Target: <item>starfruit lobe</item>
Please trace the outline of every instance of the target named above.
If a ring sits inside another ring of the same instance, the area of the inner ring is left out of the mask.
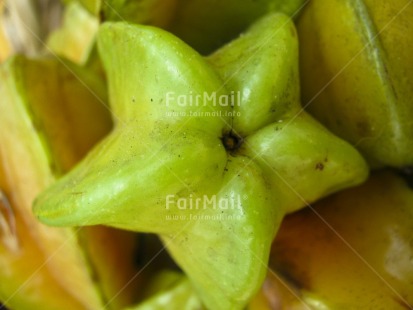
[[[303,103],[313,115],[336,134],[356,146],[374,168],[389,166],[400,168],[413,165],[413,106],[411,102],[413,95],[413,57],[411,51],[413,47],[413,4],[407,0],[378,1],[366,0],[313,0],[304,10],[298,23],[301,51],[300,56],[301,78],[303,89]]]
[[[362,182],[367,176],[367,165],[355,149],[333,135],[299,108],[297,37],[292,21],[284,14],[270,14],[261,19],[242,36],[205,59],[175,36],[158,28],[124,23],[105,23],[98,33],[98,46],[108,79],[110,100],[116,122],[114,130],[74,169],[38,197],[34,205],[34,213],[44,223],[61,226],[103,224],[136,231],[158,233],[174,259],[187,275],[204,305],[209,309],[242,309],[258,290],[265,276],[271,242],[284,215],[336,190]],[[190,204],[206,197],[200,208]],[[213,201],[224,202],[224,208]]]

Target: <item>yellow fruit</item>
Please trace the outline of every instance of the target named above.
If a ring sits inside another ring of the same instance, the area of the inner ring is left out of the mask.
[[[273,245],[270,265],[293,284],[301,300],[307,301],[309,296],[325,307],[313,309],[411,309],[413,305],[413,190],[407,186],[404,180],[390,172],[381,172],[372,176],[367,183],[359,187],[341,192],[323,200],[316,204],[313,210],[309,208],[291,215],[284,221]]]
[[[300,40],[300,61],[303,103],[311,113],[336,134],[354,144],[365,156],[373,167],[387,165],[397,167],[401,167],[413,164],[413,105],[411,101],[413,97],[413,39],[413,2],[406,0],[376,1],[370,0],[314,0],[305,8],[298,24],[298,29]]]

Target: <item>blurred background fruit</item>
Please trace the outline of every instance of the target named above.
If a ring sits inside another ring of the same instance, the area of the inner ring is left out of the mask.
[[[0,133],[1,201],[1,222],[3,242],[0,246],[0,301],[14,309],[99,309],[104,305],[117,308],[135,302],[137,286],[133,284],[124,287],[131,279],[136,271],[131,253],[136,246],[136,238],[133,234],[102,227],[78,229],[54,229],[39,223],[31,211],[33,201],[37,194],[75,164],[111,127],[110,114],[104,105],[105,97],[100,79],[70,64],[53,59],[42,59],[32,60],[22,56],[14,56],[1,66],[0,73],[0,122],[3,128]],[[86,249],[92,249],[88,253],[79,243],[79,233]],[[114,263],[117,270],[109,268]]]
[[[300,39],[300,58],[302,93],[302,103],[312,114],[337,135],[351,142],[359,149],[374,168],[385,166],[401,167],[413,165],[413,106],[412,102],[413,94],[413,39],[413,2],[406,0],[376,1],[368,0],[313,0],[303,11],[298,23],[298,31]]]
[[[157,26],[172,32],[198,51],[205,55],[210,53],[236,37],[255,21],[267,13],[274,12],[282,12],[294,18],[298,16],[300,11],[309,0],[268,0],[246,1],[229,0],[225,1],[205,0],[83,0],[78,1],[93,14],[99,18],[101,22],[108,21],[126,21],[139,24],[144,24]]]
[[[312,208],[308,208],[288,216],[283,223],[273,245],[269,266],[277,273],[284,283],[290,283],[289,289],[295,294],[294,303],[309,304],[311,309],[413,309],[413,191],[402,178],[390,171],[382,171],[374,174],[365,185],[335,194],[315,204]],[[286,305],[283,309],[291,309]]]

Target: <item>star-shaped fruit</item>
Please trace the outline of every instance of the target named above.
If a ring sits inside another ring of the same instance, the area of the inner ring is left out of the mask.
[[[116,123],[115,128],[76,168],[39,196],[33,210],[42,222],[57,226],[103,224],[135,231],[156,233],[160,235],[170,253],[189,277],[206,307],[210,309],[242,309],[261,284],[265,275],[271,242],[284,215],[334,191],[363,182],[367,175],[367,165],[355,149],[330,133],[300,108],[299,99],[297,40],[295,29],[289,18],[280,14],[271,14],[260,20],[243,35],[205,59],[173,35],[157,28],[123,23],[107,23],[102,26],[98,36],[99,51],[109,80],[110,100]]]

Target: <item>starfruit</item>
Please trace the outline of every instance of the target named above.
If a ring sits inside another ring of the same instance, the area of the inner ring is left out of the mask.
[[[299,101],[297,38],[293,22],[284,14],[270,14],[260,20],[242,36],[205,59],[173,35],[158,28],[122,23],[105,23],[98,33],[99,51],[108,77],[111,108],[115,119],[115,128],[76,168],[37,197],[33,210],[40,221],[50,225],[63,226],[103,224],[130,230],[159,234],[172,256],[185,272],[205,306],[210,309],[242,309],[258,289],[265,275],[270,246],[281,219],[286,214],[330,193],[362,182],[367,177],[367,166],[357,151],[348,144],[330,133],[301,109]],[[201,207],[195,205],[200,199],[204,201]]]
[[[352,143],[358,148],[373,167],[387,166],[400,167],[413,165],[413,106],[411,102],[413,95],[413,58],[411,37],[413,32],[413,4],[407,0],[378,1],[366,0],[313,0],[303,11],[298,24],[298,30],[300,38],[300,60],[303,103],[312,114],[336,134]]]
[[[270,265],[279,275],[295,295],[291,300],[294,304],[301,305],[297,309],[319,309],[411,309],[413,305],[413,235],[413,191],[402,178],[389,171],[383,171],[373,175],[365,185],[340,192],[315,204],[313,210],[309,209],[303,210],[286,218],[275,240],[272,250]]]
[[[85,250],[94,249],[85,256],[84,250],[79,246],[78,235],[74,229],[59,229],[47,227],[36,220],[31,211],[33,198],[81,158],[111,127],[110,115],[103,105],[105,95],[100,80],[69,63],[48,59],[30,60],[22,56],[14,56],[0,68],[0,123],[2,127],[0,134],[1,207],[0,222],[2,239],[0,243],[0,301],[12,309],[100,309],[105,305],[115,309],[133,303],[136,293],[136,286],[124,287],[133,275],[132,256],[125,256],[135,243],[125,232],[118,232],[112,229],[100,227],[84,229],[81,233]],[[116,272],[107,267],[114,263],[118,266]],[[94,263],[91,269],[89,261]],[[95,278],[100,282],[95,284]]]

